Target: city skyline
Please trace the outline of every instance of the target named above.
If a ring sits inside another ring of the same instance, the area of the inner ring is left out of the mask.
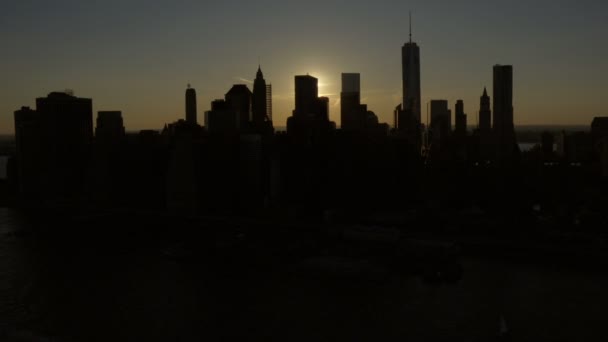
[[[0,134],[13,134],[12,113],[23,105],[33,107],[32,99],[40,95],[69,88],[79,97],[92,98],[94,111],[121,110],[128,130],[161,129],[163,125],[184,117],[183,90],[189,82],[197,91],[198,112],[203,113],[234,84],[246,84],[251,90],[259,59],[267,82],[273,84],[274,126],[283,128],[295,105],[293,76],[309,74],[319,79],[319,95],[330,98],[330,120],[340,125],[340,78],[342,73],[354,72],[362,75],[361,101],[377,114],[380,122],[392,123],[392,111],[402,98],[400,49],[408,40],[408,10],[412,10],[414,19],[413,40],[421,47],[422,121],[426,123],[426,105],[432,99],[447,99],[452,109],[458,99],[464,100],[464,112],[478,112],[478,97],[485,86],[492,93],[492,66],[496,64],[514,65],[514,90],[515,124],[588,124],[592,118],[606,113],[601,95],[608,90],[602,79],[608,72],[603,62],[608,54],[608,48],[592,43],[606,33],[606,24],[600,21],[604,4],[592,4],[583,8],[566,2],[551,6],[546,2],[527,6],[524,14],[521,3],[510,6],[466,3],[461,6],[386,3],[373,11],[360,4],[343,16],[338,16],[338,9],[331,1],[307,36],[300,30],[303,19],[295,18],[292,27],[281,32],[275,28],[285,26],[283,17],[275,18],[272,13],[298,9],[311,14],[314,6],[279,6],[268,13],[258,8],[235,14],[235,23],[245,13],[254,14],[259,38],[236,38],[239,24],[216,36],[210,25],[217,20],[194,22],[189,12],[198,12],[203,17],[220,14],[230,10],[229,5],[193,5],[161,15],[160,28],[151,28],[152,12],[148,10],[134,17],[135,24],[128,23],[127,17],[135,11],[133,4],[124,5],[124,13],[114,16],[107,11],[113,6],[111,1],[105,10],[95,13],[96,6],[88,4],[73,5],[66,14],[58,10],[41,17],[39,10],[23,4],[8,4],[2,37],[8,49],[1,64],[6,71],[0,90],[4,95],[0,102]],[[183,18],[174,29],[158,33],[168,25],[167,19]],[[18,23],[35,21],[26,31],[18,28]],[[468,119],[469,126],[476,125],[478,118],[475,114]],[[59,1],[57,7],[61,9],[69,5],[69,1]],[[159,38],[159,44],[152,46],[150,37]],[[44,58],[34,52],[38,49],[45,51]],[[570,41],[577,41],[576,49],[571,49]],[[154,2],[153,8],[162,7],[162,3]],[[93,29],[101,27],[105,29],[96,34]],[[76,19],[62,21],[67,15]],[[235,4],[246,8],[252,4]],[[460,15],[457,23],[452,14]],[[124,45],[137,42],[133,48]],[[452,28],[448,36],[444,29]],[[240,48],[247,53],[238,54]]]

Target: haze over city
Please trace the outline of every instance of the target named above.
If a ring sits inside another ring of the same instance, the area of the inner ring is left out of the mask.
[[[340,125],[340,77],[343,72],[361,73],[361,100],[378,115],[379,121],[392,124],[393,109],[401,102],[401,47],[408,39],[408,11],[413,12],[413,39],[421,48],[422,121],[426,122],[426,105],[431,99],[464,100],[465,112],[470,113],[469,125],[477,125],[476,114],[483,87],[492,88],[492,66],[497,63],[514,65],[514,90],[515,124],[589,125],[594,116],[605,115],[607,110],[605,103],[608,49],[604,43],[608,26],[605,17],[608,5],[602,2],[548,1],[523,2],[468,1],[456,3],[412,1],[381,1],[371,6],[366,2],[310,1],[297,4],[274,1],[202,2],[184,1],[177,5],[169,1],[106,1],[97,3],[60,0],[52,3],[37,1],[6,2],[0,5],[0,39],[2,43],[0,97],[0,134],[13,134],[12,112],[24,105],[33,106],[35,98],[53,91],[72,89],[78,97],[93,98],[93,110],[122,110],[127,130],[157,129],[184,116],[183,93],[188,83],[197,89],[199,113],[209,110],[211,101],[223,97],[232,84],[243,83],[251,87],[258,64],[262,65],[266,80],[273,85],[273,117],[275,127],[284,126],[294,107],[294,75],[310,74],[318,78],[320,95],[330,97],[330,119]]]

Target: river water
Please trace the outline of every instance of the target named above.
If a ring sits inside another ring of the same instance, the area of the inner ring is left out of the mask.
[[[319,277],[288,271],[284,267],[219,269],[206,261],[191,262],[167,257],[163,243],[143,243],[134,248],[132,244],[105,246],[97,241],[81,241],[76,244],[45,240],[28,231],[28,220],[12,210],[0,209],[0,339],[14,340],[93,341],[188,341],[196,340],[341,341],[491,341],[499,329],[499,323],[503,316],[514,341],[572,341],[607,340],[608,277],[603,272],[503,260],[463,259],[464,277],[456,284],[431,284],[416,276],[395,274],[377,278]],[[119,235],[115,239],[129,239]]]

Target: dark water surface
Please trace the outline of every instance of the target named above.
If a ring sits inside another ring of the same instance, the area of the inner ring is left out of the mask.
[[[504,317],[514,341],[566,341],[607,340],[608,277],[601,271],[585,270],[503,260],[463,259],[464,277],[457,284],[431,284],[418,277],[373,270],[367,273],[336,276],[303,271],[299,265],[284,261],[262,267],[222,262],[210,257],[191,258],[173,242],[165,242],[162,238],[155,242],[116,244],[88,238],[78,242],[44,239],[28,230],[29,222],[15,212],[0,208],[0,337],[10,340],[107,341],[196,341],[201,340],[334,341],[490,341],[498,333],[500,317]],[[131,240],[129,236],[116,235],[113,240]]]

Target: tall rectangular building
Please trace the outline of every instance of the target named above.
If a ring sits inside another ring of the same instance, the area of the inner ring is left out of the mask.
[[[363,119],[360,114],[360,74],[356,73],[342,73],[342,90],[340,95],[341,99],[341,129],[350,130],[361,128]]]
[[[252,114],[253,120],[254,125],[259,126],[268,120],[268,109],[267,86],[260,66],[258,69],[254,83],[253,89],[252,104]]]
[[[355,93],[359,94],[360,92],[360,74],[358,73],[342,73],[342,92],[345,93]]]
[[[42,187],[46,175],[40,171],[44,170],[46,154],[46,143],[43,138],[43,129],[41,117],[39,113],[27,107],[22,107],[21,109],[14,112],[15,134],[18,188],[18,196],[21,201],[28,201],[31,203],[39,200],[44,190]]]
[[[485,134],[490,133],[491,129],[491,102],[489,97],[487,93],[487,90],[484,86],[484,91],[482,97],[481,95],[480,100],[479,123],[479,130]]]
[[[315,116],[316,112],[318,108],[317,104],[318,94],[318,79],[309,75],[302,75],[298,76],[295,76],[295,104],[294,117],[300,117]]]
[[[191,124],[196,125],[197,123],[197,107],[196,92],[194,88],[191,88],[189,84],[186,93],[186,121]]]
[[[259,65],[253,87],[252,104],[252,113],[251,132],[253,132],[264,135],[271,134],[274,130],[272,126],[272,88],[270,84],[267,84],[260,66]]]
[[[239,120],[239,115],[230,105],[226,100],[218,99],[212,102],[210,111],[205,112],[205,126],[208,132],[213,135],[221,135],[230,136],[237,133],[239,128],[238,124]]]
[[[329,98],[327,97],[319,97],[317,100],[317,107],[316,116],[317,120],[319,120],[323,122],[329,122]]]
[[[66,93],[54,92],[43,98],[37,98],[36,103],[37,111],[41,114],[44,124],[46,133],[51,143],[69,150],[73,150],[87,146],[92,142],[93,136],[93,124],[92,103],[91,99],[78,98]]]
[[[295,108],[292,116],[287,119],[287,133],[296,136],[307,139],[311,136],[317,136],[322,135],[335,128],[335,124],[329,121],[329,99],[326,97],[318,97],[318,79],[309,75],[300,75],[295,77]]]
[[[106,144],[116,144],[122,141],[125,136],[125,130],[123,122],[122,112],[118,111],[99,111],[97,118],[95,132],[95,136],[97,143]]]
[[[231,109],[237,113],[237,124],[240,130],[245,130],[248,128],[251,121],[252,106],[252,102],[253,94],[246,85],[242,84],[236,84],[226,93],[225,98],[226,102],[231,108]]]
[[[455,134],[460,137],[466,136],[467,132],[467,116],[464,112],[464,104],[463,100],[458,100],[455,107]]]
[[[410,143],[418,149],[421,145],[421,96],[420,73],[420,50],[417,44],[412,41],[411,24],[411,15],[410,18],[410,29],[409,42],[405,43],[402,48],[402,70],[403,94],[401,110],[396,113],[397,130],[407,137]]]
[[[419,123],[421,122],[421,94],[420,71],[420,51],[418,45],[415,43],[410,41],[402,47],[402,58],[403,100],[402,105],[404,111],[410,111],[413,119]]]
[[[514,127],[513,92],[513,68],[509,65],[495,65],[493,69],[493,131],[496,142],[496,157],[500,160],[511,159],[516,148],[516,143]]]
[[[431,114],[431,120],[430,124],[432,144],[436,147],[443,145],[446,141],[450,134],[451,128],[451,111],[449,108],[447,100],[431,100],[430,106]]]
[[[78,98],[68,93],[53,92],[46,97],[36,99],[36,111],[25,108],[15,112],[15,125],[17,145],[18,168],[21,198],[26,204],[50,206],[72,204],[80,199],[84,189],[88,169],[90,150],[93,138],[93,124],[92,99]]]
[[[484,161],[488,161],[491,156],[493,151],[492,144],[492,119],[491,102],[490,98],[487,93],[487,90],[484,86],[484,91],[482,96],[480,98],[480,106],[478,123],[479,135],[479,156],[480,160]]]

